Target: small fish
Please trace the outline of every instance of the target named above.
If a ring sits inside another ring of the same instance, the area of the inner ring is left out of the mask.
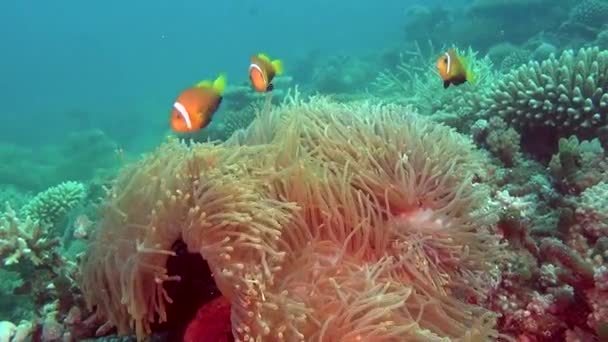
[[[254,90],[258,92],[264,92],[271,91],[274,87],[271,82],[276,75],[282,74],[283,70],[283,65],[281,60],[272,60],[266,55],[261,53],[251,57],[251,63],[249,69],[249,76]]]
[[[177,98],[174,103],[170,118],[170,125],[174,131],[181,133],[193,132],[205,128],[211,121],[212,117],[219,107],[222,100],[224,91],[226,84],[226,78],[225,74],[220,74],[214,81],[206,80],[200,82],[194,86],[183,91]]]
[[[443,81],[443,87],[448,88],[450,84],[457,86],[467,81],[471,82],[473,75],[471,71],[468,67],[468,64],[464,57],[460,55],[452,48],[451,48],[439,57],[436,63],[436,66]]]

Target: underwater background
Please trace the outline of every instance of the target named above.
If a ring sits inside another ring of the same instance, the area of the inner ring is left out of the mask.
[[[158,340],[179,341],[608,341],[608,48],[608,0],[335,1],[149,1],[4,1],[0,3],[0,203],[0,341]],[[228,77],[220,106],[209,125],[187,133],[174,132],[169,121],[173,105],[183,90],[223,73]],[[273,91],[255,92],[250,81],[250,58],[260,52],[281,60],[284,68],[272,81]]]

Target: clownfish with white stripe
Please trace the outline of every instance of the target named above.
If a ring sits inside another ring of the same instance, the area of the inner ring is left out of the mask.
[[[449,87],[451,83],[455,86],[468,82],[474,83],[474,75],[470,67],[470,62],[465,57],[461,55],[454,49],[450,48],[442,55],[437,59],[436,66],[443,81],[443,85],[444,89]]]
[[[211,121],[212,117],[219,107],[221,102],[226,84],[226,76],[222,72],[214,81],[208,80],[204,80],[189,88],[182,91],[175,101],[171,112],[170,121],[171,128],[175,131],[181,133],[195,132],[206,127]]]
[[[272,81],[275,76],[283,73],[283,64],[281,60],[272,60],[265,54],[260,53],[251,57],[251,63],[249,67],[249,75],[253,89],[258,92],[266,92],[270,91],[274,88]]]

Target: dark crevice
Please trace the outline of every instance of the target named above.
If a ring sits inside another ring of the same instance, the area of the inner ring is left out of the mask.
[[[207,303],[221,295],[215,283],[208,265],[199,253],[189,253],[186,245],[181,239],[173,243],[172,250],[177,254],[168,258],[166,265],[169,276],[179,275],[181,279],[180,281],[168,281],[163,284],[164,288],[173,302],[166,304],[167,322],[153,324],[152,327],[153,332],[162,332],[168,335],[166,341],[182,341],[185,330],[192,319],[196,316],[198,309]]]

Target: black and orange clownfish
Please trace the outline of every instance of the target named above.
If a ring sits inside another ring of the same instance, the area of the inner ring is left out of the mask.
[[[220,74],[214,81],[208,80],[204,80],[189,88],[182,91],[175,101],[171,112],[170,121],[171,128],[175,131],[181,133],[195,132],[206,127],[211,121],[213,115],[218,109],[220,105],[226,84],[226,78],[225,74]]]
[[[265,92],[270,91],[274,88],[272,81],[275,76],[283,73],[283,64],[281,60],[272,60],[265,54],[260,53],[251,57],[251,63],[249,67],[249,75],[253,89],[258,92]]]
[[[450,48],[442,55],[437,59],[436,66],[443,81],[443,87],[447,89],[451,83],[456,86],[468,81],[473,83],[474,75],[471,70],[469,63],[464,56],[458,54],[456,50],[452,48]]]

